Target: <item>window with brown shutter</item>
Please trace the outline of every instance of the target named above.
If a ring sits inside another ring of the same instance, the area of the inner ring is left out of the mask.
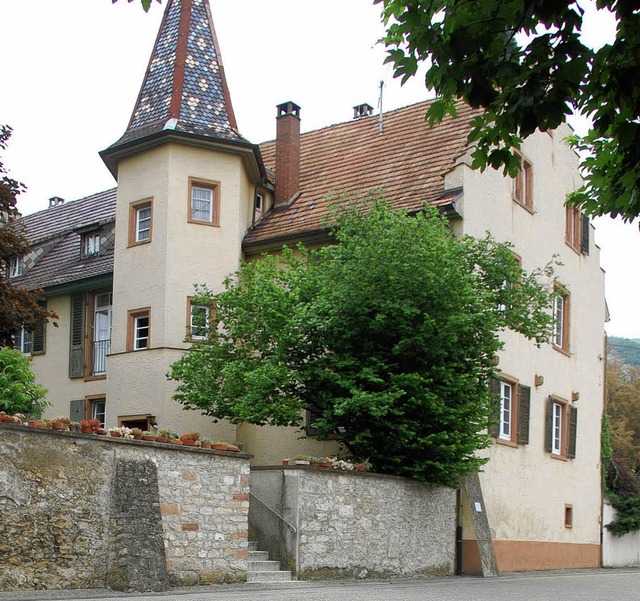
[[[85,337],[85,314],[86,306],[84,293],[71,296],[70,337],[69,377],[74,378],[83,377],[85,374],[85,347],[84,343]]]

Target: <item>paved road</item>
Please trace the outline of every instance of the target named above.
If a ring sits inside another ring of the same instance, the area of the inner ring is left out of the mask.
[[[100,591],[78,591],[52,592],[42,591],[22,593],[0,593],[0,600],[23,601],[46,601],[73,599],[77,601],[103,601],[126,598],[130,601],[314,601],[538,601],[638,601],[640,597],[640,570],[617,570],[586,570],[582,571],[511,574],[492,579],[457,577],[427,580],[397,581],[366,581],[324,584],[310,583],[295,583],[291,586],[273,585],[266,587],[254,585],[218,586],[176,590],[170,593],[131,594],[127,595]]]

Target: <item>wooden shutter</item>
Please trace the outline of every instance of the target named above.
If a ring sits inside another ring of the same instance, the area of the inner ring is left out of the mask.
[[[585,215],[581,215],[581,238],[580,249],[581,253],[589,255],[589,241],[590,225],[589,218]]]
[[[577,425],[577,408],[571,405],[569,408],[568,440],[567,443],[567,458],[575,458],[576,454]]]
[[[529,429],[530,409],[531,389],[529,386],[519,385],[518,408],[518,419],[517,442],[520,444],[529,444]]]
[[[71,302],[71,316],[70,339],[69,374],[69,378],[76,378],[85,376],[85,366],[84,335],[85,327],[84,323],[85,319],[85,298],[84,294],[72,295]]]
[[[553,417],[553,399],[549,395],[547,403],[546,419],[545,428],[545,450],[550,453],[552,450],[552,439]]]
[[[500,408],[501,404],[500,399],[500,380],[493,378],[489,379],[489,390],[491,395],[490,400],[491,409],[490,418],[488,429],[491,436],[498,437],[500,432],[500,426],[499,422],[500,418]]]
[[[46,349],[46,322],[44,316],[39,316],[36,321],[33,333],[32,344],[32,354],[36,355],[39,354],[44,354]],[[46,310],[46,300],[44,303],[40,303],[42,307]]]
[[[70,400],[70,406],[69,417],[72,422],[80,422],[84,417],[84,400]]]

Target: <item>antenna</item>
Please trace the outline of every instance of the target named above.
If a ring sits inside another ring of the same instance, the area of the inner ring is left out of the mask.
[[[380,82],[380,90],[378,106],[379,106],[379,129],[380,133],[383,133],[383,92],[384,82],[382,79]]]

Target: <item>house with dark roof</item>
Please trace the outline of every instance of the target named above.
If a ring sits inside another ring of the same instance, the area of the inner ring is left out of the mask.
[[[500,571],[592,567],[600,565],[600,423],[603,407],[604,367],[604,277],[588,220],[564,204],[567,194],[581,185],[577,157],[564,141],[569,128],[532,135],[522,145],[522,171],[513,179],[491,170],[473,171],[467,138],[471,109],[460,104],[457,115],[430,129],[425,120],[426,102],[374,116],[368,104],[356,108],[354,120],[301,134],[301,107],[290,101],[277,106],[277,140],[258,145],[248,142],[238,130],[207,0],[169,0],[142,86],[126,132],[101,154],[118,187],[67,203],[53,198],[49,209],[23,218],[32,249],[12,275],[21,286],[44,289],[48,306],[60,316],[57,329],[49,324],[36,349],[28,333],[18,338],[23,351],[32,353],[33,371],[49,392],[49,415],[68,414],[75,420],[96,417],[108,426],[167,427],[184,432],[193,430],[240,443],[258,465],[278,465],[283,457],[299,454],[327,455],[337,451],[334,442],[305,438],[296,430],[216,423],[182,408],[172,398],[176,385],[164,376],[170,367],[202,333],[198,325],[209,309],[193,303],[194,283],[220,291],[224,277],[238,269],[240,261],[301,241],[314,245],[328,242],[324,219],[331,199],[380,191],[398,210],[417,211],[426,202],[441,208],[457,233],[480,236],[489,230],[498,241],[511,241],[526,270],[545,265],[555,255],[561,260],[553,309],[555,325],[552,343],[539,348],[513,332],[505,332],[495,391],[502,405],[494,444],[482,452],[490,459],[478,479],[484,500],[472,502],[460,493],[461,567],[470,574],[481,569],[475,514],[485,513]]]

